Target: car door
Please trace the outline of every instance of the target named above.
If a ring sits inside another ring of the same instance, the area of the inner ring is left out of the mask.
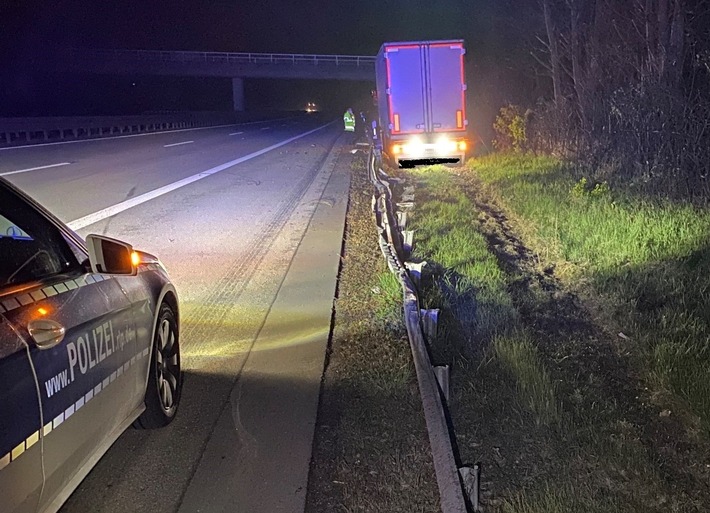
[[[115,281],[119,284],[130,303],[135,329],[133,333],[136,354],[140,353],[141,358],[136,364],[135,372],[136,376],[134,393],[136,406],[143,406],[148,376],[148,369],[150,362],[153,336],[154,318],[159,305],[155,302],[157,298],[157,284],[150,288],[151,275],[145,274],[141,279],[131,276],[115,276]]]
[[[39,432],[41,424],[38,390],[26,345],[2,314],[4,307],[0,306],[0,475],[0,495],[2,503],[2,510],[11,513],[36,512],[42,486],[41,447]]]
[[[28,347],[37,380],[41,402],[43,459],[45,482],[40,509],[61,504],[109,446],[135,417],[136,404],[140,402],[135,396],[138,363],[145,357],[136,353],[135,327],[131,313],[131,304],[114,277],[90,272],[84,262],[87,254],[72,234],[27,199],[0,187],[0,225],[10,226],[12,235],[0,239],[5,249],[0,259],[0,290],[4,291],[1,302],[5,316]]]

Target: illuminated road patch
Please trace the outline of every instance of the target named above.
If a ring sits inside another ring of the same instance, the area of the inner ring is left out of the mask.
[[[67,223],[69,227],[74,230],[78,230],[158,197],[197,181],[276,149],[324,128],[330,124],[329,123],[290,138],[239,158],[230,161],[154,190],[127,200]]]

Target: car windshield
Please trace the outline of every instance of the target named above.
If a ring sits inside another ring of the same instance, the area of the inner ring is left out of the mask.
[[[5,287],[37,281],[78,268],[77,260],[57,227],[11,190],[0,184],[0,291]]]

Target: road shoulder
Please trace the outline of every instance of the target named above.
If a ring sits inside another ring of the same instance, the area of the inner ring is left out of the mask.
[[[321,194],[308,193],[303,200],[313,211],[309,226],[301,240],[275,300],[255,342],[244,368],[219,419],[181,504],[180,512],[218,511],[279,512],[303,512],[321,378],[330,329],[348,197],[350,160],[341,144],[336,144],[312,187],[321,189]]]

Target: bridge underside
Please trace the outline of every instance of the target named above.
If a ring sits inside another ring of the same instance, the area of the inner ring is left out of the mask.
[[[330,63],[320,63],[316,64],[300,63],[295,64],[285,63],[247,63],[243,64],[219,63],[152,63],[148,65],[144,63],[117,62],[107,61],[103,62],[77,63],[71,66],[71,70],[103,74],[159,75],[165,76],[221,77],[226,78],[238,77],[243,78],[296,79],[307,79],[320,80],[324,79],[362,81],[374,81],[374,66],[349,67]]]
[[[147,75],[193,77],[219,77],[232,79],[234,110],[244,110],[243,79],[255,78],[365,81],[375,82],[375,58],[371,56],[237,53],[157,51],[103,50],[72,50],[57,54],[48,60],[45,67],[60,71],[69,71],[113,75]]]

